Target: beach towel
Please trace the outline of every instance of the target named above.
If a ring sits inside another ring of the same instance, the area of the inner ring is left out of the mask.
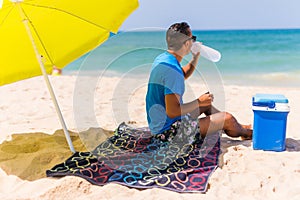
[[[182,143],[184,135],[177,134],[172,141],[164,142],[154,137],[150,132],[148,128],[134,128],[122,122],[116,130],[113,136],[112,136],[100,144],[92,152],[77,152],[64,162],[55,166],[51,169],[46,171],[47,177],[58,177],[70,175],[80,176],[95,185],[103,185],[109,183],[118,183],[129,187],[140,188],[162,188],[178,192],[203,192],[207,191],[208,179],[218,165],[218,157],[220,153],[220,133],[211,134],[203,139],[195,136],[193,141]]]

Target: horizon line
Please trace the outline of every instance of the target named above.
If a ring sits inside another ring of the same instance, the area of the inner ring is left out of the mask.
[[[245,29],[241,28],[223,29],[194,29],[191,31],[257,31],[280,30],[300,30],[300,27],[289,27],[287,28],[243,28]],[[165,31],[165,29],[156,27],[146,27],[142,28],[135,28],[124,30],[120,30],[117,32],[127,32],[125,31],[136,32],[151,31],[156,32],[161,31]],[[149,30],[144,30],[146,29],[151,29]],[[155,30],[156,29],[158,30]],[[159,30],[160,29],[162,30]]]

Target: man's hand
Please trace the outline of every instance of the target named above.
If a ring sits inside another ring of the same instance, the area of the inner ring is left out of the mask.
[[[200,56],[200,52],[195,53],[191,52],[193,57],[192,60],[198,60]]]
[[[206,94],[201,95],[198,99],[199,106],[210,106],[212,103],[214,98],[213,94],[208,93],[204,93]]]

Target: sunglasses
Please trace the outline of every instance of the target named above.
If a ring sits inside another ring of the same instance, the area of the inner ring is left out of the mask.
[[[186,40],[186,41],[189,40],[193,40],[191,41],[196,42],[197,38],[196,36],[192,35],[191,37]]]
[[[194,42],[197,40],[197,37],[193,35],[192,36],[190,39]]]

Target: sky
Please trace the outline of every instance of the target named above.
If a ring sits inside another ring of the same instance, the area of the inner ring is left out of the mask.
[[[267,29],[290,28],[300,28],[300,0],[205,0],[207,1],[199,0],[139,0],[139,8],[132,13],[123,24],[120,30],[128,30],[151,27],[161,28],[165,29],[175,22],[187,21],[193,30],[215,30],[248,29]]]

